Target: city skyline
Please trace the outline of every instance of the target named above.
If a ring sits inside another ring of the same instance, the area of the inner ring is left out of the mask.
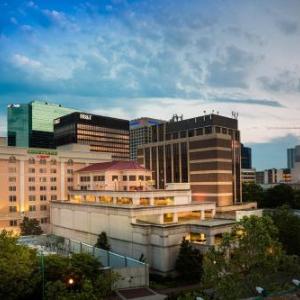
[[[96,2],[63,1],[10,1],[1,3],[1,24],[0,43],[2,51],[0,81],[0,136],[6,133],[6,105],[12,103],[25,103],[39,98],[77,109],[103,115],[131,119],[144,116],[169,120],[173,113],[184,114],[185,118],[201,115],[205,112],[219,111],[221,115],[230,116],[232,111],[238,111],[242,142],[253,148],[253,166],[259,169],[286,166],[286,149],[299,143],[299,121],[300,67],[299,63],[300,43],[300,29],[297,17],[300,7],[298,1],[271,1],[244,1],[238,4],[234,1],[190,1],[188,5],[179,1],[126,1],[117,0]],[[251,19],[254,14],[257,20]]]

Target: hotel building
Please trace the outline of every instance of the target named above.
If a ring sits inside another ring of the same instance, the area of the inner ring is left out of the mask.
[[[4,228],[17,231],[19,230],[19,224],[24,216],[38,219],[42,225],[44,230],[47,230],[47,226],[49,222],[49,201],[58,199],[62,200],[68,198],[68,193],[73,187],[73,173],[77,170],[91,164],[98,162],[111,161],[111,154],[105,153],[90,152],[88,146],[84,145],[69,145],[55,149],[23,148],[0,146],[0,180],[1,184],[0,195],[0,230]]]
[[[30,147],[39,148],[55,148],[53,137],[53,120],[57,118],[75,111],[74,109],[67,108],[57,104],[39,101],[33,101],[27,104],[13,104],[8,106],[7,111],[7,126],[8,146],[24,147],[26,148]]]
[[[190,240],[193,246],[204,253],[208,248],[218,244],[224,232],[229,232],[236,219],[254,212],[246,211],[240,211],[231,219],[221,219],[215,218],[216,208],[216,203],[203,201],[193,201],[189,183],[176,183],[166,184],[165,189],[154,189],[151,177],[152,172],[132,161],[115,161],[104,163],[99,163],[82,168],[74,173],[74,189],[69,191],[69,199],[65,201],[51,201],[51,230],[53,234],[92,244],[96,242],[98,236],[103,230],[107,234],[112,251],[120,254],[138,259],[143,256],[149,264],[152,272],[166,274],[174,272],[175,263],[183,236]],[[247,209],[255,207],[252,202]]]
[[[241,203],[241,160],[240,133],[238,129],[238,121],[235,119],[213,114],[184,120],[172,121],[150,127],[152,131],[151,141],[148,143],[139,147],[138,152],[138,162],[153,171],[153,178],[156,188],[162,189],[169,183],[190,183],[193,200],[202,201],[212,201],[216,203],[218,207],[231,206],[235,204]]]
[[[89,145],[91,151],[106,153],[112,153],[113,159],[120,160],[129,159],[129,121],[120,119],[84,113],[76,112],[54,120],[54,135],[55,145],[58,146],[75,143]]]
[[[133,160],[137,160],[137,149],[139,145],[142,145],[150,142],[151,140],[152,133],[151,126],[166,122],[161,120],[143,117],[144,118],[135,119],[130,121],[130,159]]]

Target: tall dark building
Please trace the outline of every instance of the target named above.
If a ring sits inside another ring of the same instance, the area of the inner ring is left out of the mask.
[[[249,147],[245,147],[242,143],[241,145],[241,165],[242,169],[252,169],[252,149]]]
[[[50,148],[54,148],[53,120],[57,118],[75,111],[74,109],[66,108],[58,104],[39,101],[33,101],[27,104],[13,104],[8,106],[7,113],[7,131],[8,141],[7,139],[8,146],[25,147]]]
[[[76,112],[54,120],[54,137],[55,145],[57,146],[74,143],[90,145],[90,150],[92,151],[113,153],[112,154],[113,159],[124,160],[129,159],[129,121],[120,119],[96,115]]]
[[[295,162],[296,158],[295,156],[296,152],[295,148],[290,148],[288,149],[287,150],[287,166],[289,169],[293,169],[294,167]]]
[[[156,188],[163,189],[167,183],[189,182],[191,185],[193,200],[202,201],[215,201],[218,206],[226,206],[241,202],[241,189],[240,172],[241,168],[240,145],[240,134],[238,128],[238,120],[221,116],[212,114],[185,120],[173,121],[153,126],[151,127],[152,133],[151,141],[149,143],[139,147],[138,152],[138,162],[153,171],[153,177],[155,181]]]
[[[151,127],[152,125],[156,125],[165,122],[165,121],[160,120],[151,118],[147,118],[143,117],[144,118],[135,119],[131,121],[130,122],[130,158],[133,160],[137,160],[137,149],[139,145],[142,145],[151,141],[151,136],[152,132]]]

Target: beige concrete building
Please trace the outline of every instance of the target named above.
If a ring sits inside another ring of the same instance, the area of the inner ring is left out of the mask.
[[[90,164],[107,161],[111,161],[111,154],[105,153],[90,152],[87,145],[67,145],[69,146],[60,147],[55,150],[22,148],[0,146],[0,230],[4,228],[17,231],[19,230],[19,224],[24,216],[38,219],[41,223],[44,231],[49,223],[49,201],[58,199],[62,200],[67,199],[68,191],[73,188],[73,173],[77,170]]]
[[[241,169],[241,182],[244,183],[256,183],[256,169]]]

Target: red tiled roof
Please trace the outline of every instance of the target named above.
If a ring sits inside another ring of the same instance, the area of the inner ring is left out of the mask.
[[[79,170],[76,172],[92,172],[97,171],[116,170],[146,170],[146,169],[134,161],[110,161],[112,162],[97,163],[90,165]]]

